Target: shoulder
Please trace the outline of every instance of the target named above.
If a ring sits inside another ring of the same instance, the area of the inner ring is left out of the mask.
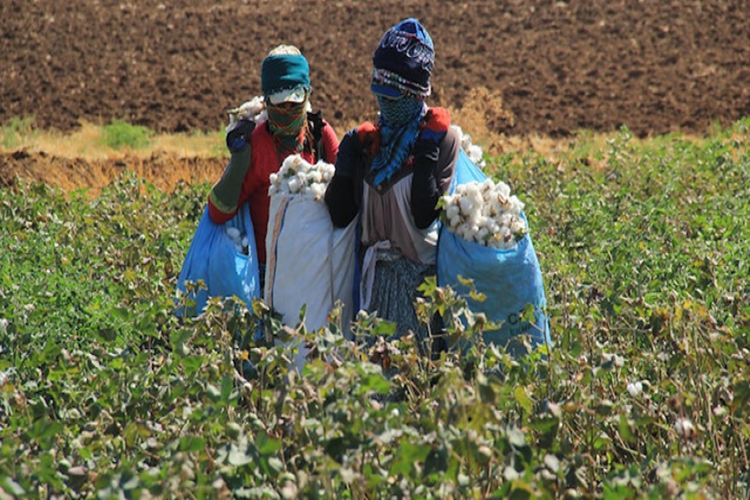
[[[336,137],[336,133],[335,130],[331,124],[324,119],[321,122],[321,129],[323,134],[331,136]]]
[[[436,131],[445,131],[447,132],[451,124],[451,118],[450,113],[446,108],[438,107],[430,107],[427,112],[425,118],[425,126]]]

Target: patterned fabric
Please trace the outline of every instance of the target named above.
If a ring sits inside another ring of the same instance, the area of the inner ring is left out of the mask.
[[[275,105],[268,103],[267,108],[269,127],[274,137],[285,149],[298,152],[303,150],[307,121],[307,100],[301,103],[288,103],[281,105]]]
[[[261,85],[264,96],[268,96],[280,91],[297,87],[302,86],[306,89],[310,90],[310,83],[309,66],[308,62],[304,56],[300,54],[297,55],[281,54],[266,57],[263,61],[261,71]]]
[[[424,342],[430,336],[427,327],[418,321],[414,307],[414,303],[418,295],[417,289],[428,275],[435,275],[436,269],[434,265],[420,264],[391,252],[379,254],[376,264],[375,277],[369,311],[377,311],[380,318],[397,324],[394,338],[400,338],[413,331],[420,347],[424,351]]]
[[[402,21],[388,30],[383,36],[373,55],[373,81],[371,87],[375,93],[395,97],[395,92],[400,92],[424,99],[431,94],[430,76],[434,66],[434,47],[432,39],[417,19],[410,18]]]
[[[375,174],[373,182],[376,186],[389,179],[402,168],[414,143],[419,135],[421,120],[427,108],[422,100],[409,96],[405,96],[396,100],[378,96],[380,111],[379,126],[381,138],[380,148],[374,158],[371,167],[371,172]]]

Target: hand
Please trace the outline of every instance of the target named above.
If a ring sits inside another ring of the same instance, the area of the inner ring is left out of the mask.
[[[226,137],[226,141],[228,149],[232,154],[242,151],[249,144],[251,136],[256,125],[252,120],[243,119],[236,123],[238,124],[228,132]]]

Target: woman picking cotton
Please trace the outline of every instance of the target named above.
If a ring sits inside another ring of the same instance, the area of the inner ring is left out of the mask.
[[[418,287],[427,276],[435,274],[436,250],[438,232],[436,203],[448,189],[459,154],[460,140],[456,131],[450,127],[450,117],[446,109],[427,107],[425,100],[431,93],[430,79],[434,64],[434,47],[432,39],[417,19],[409,18],[395,25],[384,34],[373,55],[373,75],[371,89],[378,99],[380,113],[377,125],[366,122],[348,132],[341,142],[334,176],[326,192],[325,199],[334,226],[345,227],[358,216],[361,224],[361,253],[360,308],[377,314],[380,318],[397,323],[396,338],[413,331],[422,345],[427,338],[427,328],[418,321],[414,307]]]
[[[240,120],[228,133],[226,139],[231,158],[225,172],[209,194],[209,213],[213,223],[220,224],[230,220],[246,201],[249,205],[262,280],[266,261],[265,243],[269,214],[269,197],[270,175],[278,171],[282,163],[288,156],[299,154],[306,161],[313,164],[319,160],[334,163],[338,150],[338,139],[332,127],[317,114],[310,113],[309,99],[311,91],[309,63],[296,47],[289,45],[281,45],[272,50],[263,61],[261,71],[261,83],[268,120],[257,124],[251,119]]]

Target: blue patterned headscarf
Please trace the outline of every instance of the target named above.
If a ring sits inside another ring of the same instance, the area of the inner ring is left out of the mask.
[[[419,135],[421,120],[427,110],[423,100],[407,95],[395,100],[378,95],[378,99],[380,107],[379,127],[381,136],[381,145],[372,162],[371,171],[374,175],[374,185],[378,185],[389,179],[402,168],[414,143]]]

